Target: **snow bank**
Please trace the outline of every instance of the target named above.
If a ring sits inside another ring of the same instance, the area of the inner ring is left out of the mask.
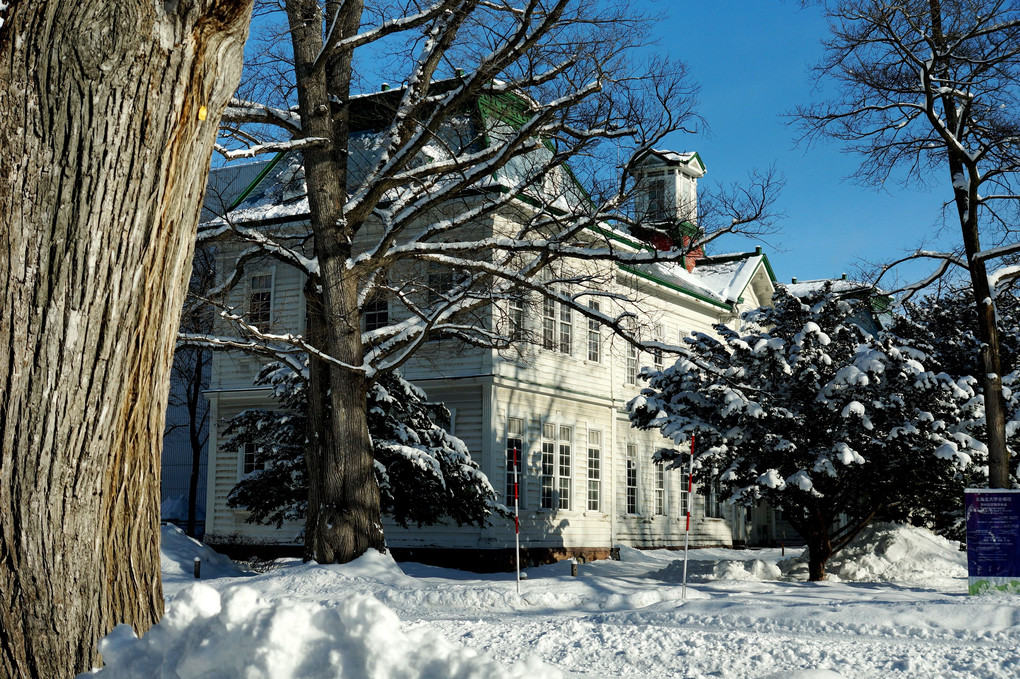
[[[729,559],[711,563],[696,561],[691,561],[688,565],[688,582],[703,582],[717,580],[740,581],[765,581],[782,579],[782,573],[776,565],[759,559]],[[684,561],[678,558],[663,569],[652,574],[651,577],[671,583],[683,582]]]
[[[172,525],[166,525],[161,527],[161,568],[165,582],[183,579],[193,579],[195,557],[201,560],[201,575],[202,579],[244,575],[243,571],[229,558],[214,551],[202,543],[186,535],[182,529]]]
[[[203,583],[184,588],[172,602],[162,621],[139,640],[129,625],[120,625],[98,645],[107,666],[86,676],[100,675],[104,679],[148,677],[214,677],[221,679],[312,679],[316,678],[403,679],[455,678],[460,679],[561,678],[560,672],[533,659],[508,668],[469,649],[453,644],[428,627],[403,632],[397,615],[370,595],[348,594],[330,606],[309,602],[286,601],[268,602],[247,586],[236,586],[222,593]]]
[[[828,561],[826,569],[832,580],[863,582],[888,582],[906,586],[932,588],[951,588],[967,577],[967,555],[959,550],[959,543],[938,536],[923,528],[884,523],[876,523],[867,527],[846,547]],[[807,551],[802,556],[778,563],[786,577],[806,576]]]

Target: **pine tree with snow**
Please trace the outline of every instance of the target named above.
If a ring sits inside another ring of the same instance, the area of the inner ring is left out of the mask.
[[[382,374],[368,391],[368,420],[383,511],[401,525],[431,525],[448,519],[459,524],[485,525],[493,512],[509,516],[508,510],[498,502],[495,491],[462,441],[448,432],[450,413],[443,404],[429,401],[424,393],[397,373]],[[308,482],[304,443],[307,433],[306,376],[276,364],[263,368],[258,383],[272,386],[279,410],[249,409],[232,418],[226,430],[226,447],[241,450],[251,446],[254,470],[245,475],[229,494],[228,505],[249,510],[248,522],[281,526],[286,521],[298,521],[306,519]]]
[[[925,368],[929,356],[910,341],[886,331],[871,336],[854,321],[865,302],[836,296],[829,287],[814,296],[798,299],[780,285],[771,306],[746,313],[743,335],[721,325],[714,326],[718,336],[696,333],[686,339],[685,351],[675,365],[661,372],[645,372],[649,386],[628,405],[633,425],[645,429],[657,428],[682,450],[693,434],[696,438],[695,480],[704,486],[717,479],[733,504],[754,505],[763,500],[784,511],[784,516],[808,544],[810,579],[824,580],[826,559],[837,552],[876,515],[896,513],[905,518],[929,512],[926,501],[931,494],[961,493],[966,475],[985,462],[986,447],[967,432],[978,387],[975,378],[955,378]],[[656,454],[674,468],[684,465],[681,451],[666,449]]]

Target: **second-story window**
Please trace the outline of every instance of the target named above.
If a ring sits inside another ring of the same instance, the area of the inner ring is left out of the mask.
[[[639,350],[633,345],[628,343],[627,348],[625,371],[625,377],[626,383],[632,385],[637,384],[637,379],[639,371]]]
[[[556,301],[544,297],[543,304],[542,345],[544,349],[551,350],[556,349]]]
[[[558,349],[561,353],[570,354],[572,346],[572,309],[564,304],[560,304],[559,315],[559,338]]]
[[[553,350],[567,354],[571,354],[572,342],[572,311],[570,307],[548,297],[543,300],[542,344],[544,349]]]
[[[588,347],[588,360],[594,362],[601,362],[601,324],[595,318],[588,318],[588,325],[587,343]],[[589,308],[595,312],[599,312],[599,302],[594,300],[589,303]]]
[[[273,274],[253,274],[250,279],[250,286],[248,302],[248,322],[260,330],[265,331],[269,329],[271,322],[273,286]]]
[[[664,366],[663,350],[660,348],[655,348],[652,352],[654,369],[658,371],[662,371]],[[661,342],[663,341],[663,327],[660,323],[654,326],[654,337],[656,341]]]
[[[383,295],[374,295],[365,302],[362,314],[364,319],[366,332],[380,329],[389,325],[388,306],[388,301]]]
[[[508,306],[510,326],[510,339],[513,341],[521,341],[525,339],[526,335],[524,300],[520,297],[512,297],[509,301]]]

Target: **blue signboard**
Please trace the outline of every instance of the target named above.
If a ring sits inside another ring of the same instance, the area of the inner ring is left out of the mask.
[[[966,489],[965,494],[965,504],[967,528],[967,545],[969,580],[969,592],[975,595],[991,590],[1020,592],[1020,490],[986,489]]]

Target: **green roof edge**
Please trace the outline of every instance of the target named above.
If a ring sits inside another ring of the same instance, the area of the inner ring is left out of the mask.
[[[271,161],[267,165],[244,190],[239,195],[232,203],[227,210],[228,213],[236,209],[248,196],[254,189],[286,154],[282,151],[277,153]]]

